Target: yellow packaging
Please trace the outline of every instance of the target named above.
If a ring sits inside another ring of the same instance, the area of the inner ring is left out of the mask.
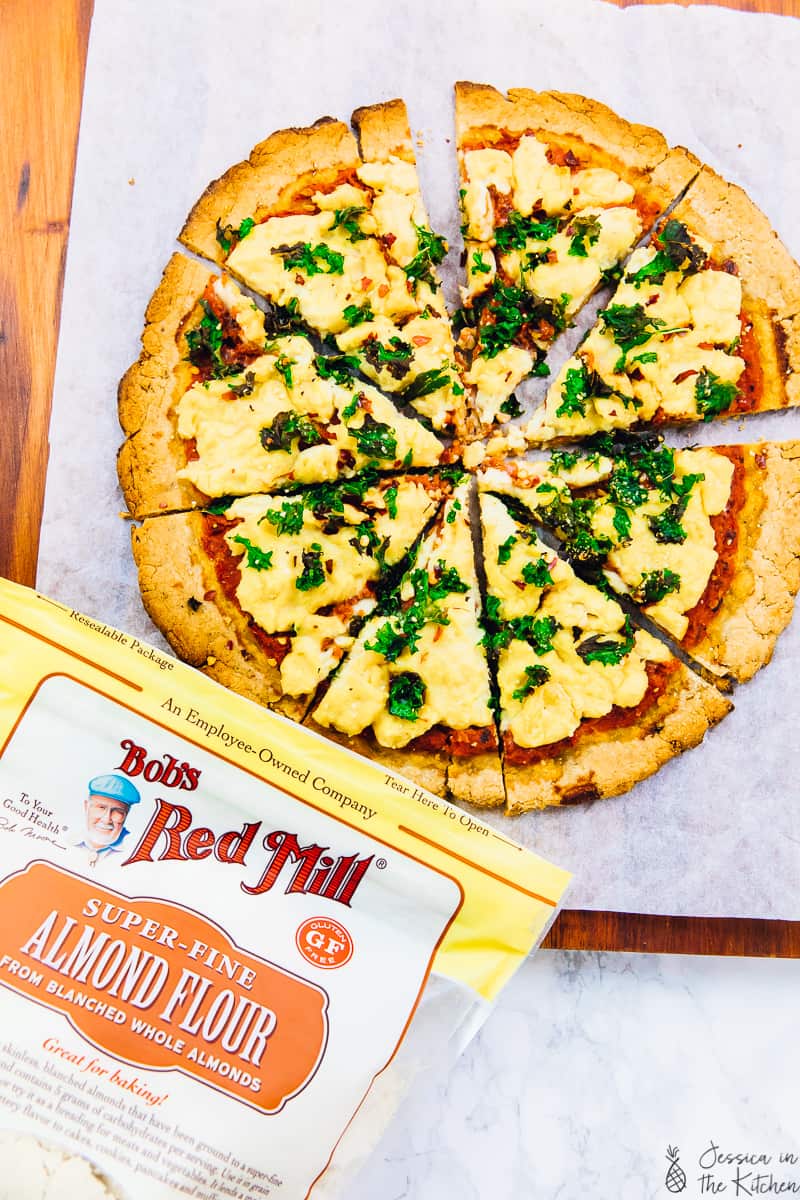
[[[415,1076],[460,1051],[482,1022],[498,992],[544,935],[556,912],[569,877],[455,807],[298,726],[250,703],[146,644],[23,588],[0,580],[0,1015],[0,1120],[18,1163],[49,1153],[68,1166],[70,1154],[87,1155],[111,1195],[166,1197],[339,1197]]]

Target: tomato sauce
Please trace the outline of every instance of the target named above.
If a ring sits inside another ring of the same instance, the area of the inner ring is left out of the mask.
[[[689,623],[682,645],[689,649],[701,641],[720,606],[732,580],[736,565],[739,539],[738,517],[746,501],[744,460],[743,449],[734,445],[718,449],[735,465],[728,503],[723,512],[710,518],[715,537],[717,560],[703,594],[697,604],[686,613]]]

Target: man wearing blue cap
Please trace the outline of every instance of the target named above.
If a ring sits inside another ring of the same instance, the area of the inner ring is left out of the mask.
[[[123,842],[129,831],[124,826],[131,806],[140,802],[139,790],[124,776],[112,773],[98,776],[91,780],[88,786],[88,797],[85,803],[86,835],[77,845],[87,850],[90,865],[95,866],[99,859],[121,851]]]

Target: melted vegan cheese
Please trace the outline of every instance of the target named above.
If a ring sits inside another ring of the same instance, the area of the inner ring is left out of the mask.
[[[231,383],[241,383],[244,376],[194,384],[178,403],[178,435],[195,439],[198,458],[178,471],[178,477],[188,480],[207,496],[243,495],[289,483],[310,483],[328,481],[358,472],[375,458],[359,452],[358,443],[348,430],[360,428],[365,416],[361,409],[349,417],[342,415],[358,393],[366,397],[373,420],[391,427],[397,442],[395,459],[380,459],[382,470],[403,465],[430,466],[438,462],[444,449],[435,436],[415,420],[403,417],[387,399],[369,385],[355,385],[353,390],[320,377],[314,364],[314,350],[305,338],[282,338],[272,351],[248,365],[253,377],[253,392],[237,398],[231,391]],[[260,431],[272,425],[279,413],[294,412],[319,421],[330,440],[300,451],[295,441],[291,450],[264,449]],[[279,362],[291,364],[292,386],[278,369]],[[342,450],[353,456],[351,466],[339,463]]]
[[[688,276],[676,271],[667,273],[662,284],[644,283],[638,287],[623,280],[610,304],[629,306],[641,305],[649,316],[664,322],[664,334],[656,330],[647,342],[629,351],[624,369],[616,370],[622,353],[611,332],[599,320],[576,354],[565,363],[549,390],[544,404],[534,415],[524,431],[529,442],[542,442],[556,437],[589,435],[603,429],[628,427],[659,414],[679,421],[700,419],[695,393],[697,374],[707,370],[724,383],[737,384],[746,364],[733,346],[741,331],[741,284],[739,278],[722,270],[708,269]],[[630,402],[626,403],[617,396],[587,399],[584,414],[557,412],[563,401],[563,388],[568,371],[580,368],[581,361]],[[635,273],[652,260],[657,252],[654,247],[634,252],[625,275]]]
[[[230,279],[218,278],[213,281],[212,287],[215,293],[235,319],[245,340],[257,346],[263,346],[265,339],[264,316],[255,303],[242,293]]]
[[[421,629],[416,650],[404,649],[393,663],[376,651],[367,648],[388,618],[372,618],[359,636],[352,652],[314,713],[317,722],[353,736],[371,727],[378,744],[389,747],[401,747],[439,723],[452,730],[492,725],[488,670],[478,618],[479,602],[468,516],[468,485],[462,485],[447,506],[441,526],[423,542],[415,569],[425,570],[433,582],[439,564],[454,568],[470,589],[465,593],[449,593],[435,604],[447,616],[448,624],[426,623]],[[392,677],[410,672],[419,675],[425,687],[424,701],[413,721],[389,713],[388,706]],[[401,601],[414,598],[409,576],[401,587]]]
[[[523,136],[513,152],[495,148],[465,151],[461,155],[467,282],[461,293],[467,306],[499,280],[562,306],[567,319],[575,314],[600,284],[604,272],[619,262],[642,233],[642,221],[634,204],[635,188],[607,168],[589,168],[575,171],[548,161],[546,144],[533,135]],[[499,355],[492,359],[476,354],[465,380],[477,389],[476,407],[485,426],[497,419],[502,403],[534,366],[534,356],[522,350],[510,371]],[[493,194],[510,198],[514,211],[526,218],[534,212],[559,217],[561,228],[548,240],[528,238],[523,248],[502,251],[495,245],[495,207]],[[572,225],[577,219],[597,221],[597,228],[579,244],[585,253],[570,253],[581,226]],[[547,261],[535,260],[544,253]]]
[[[510,733],[518,746],[528,748],[548,745],[572,735],[583,720],[606,715],[614,707],[633,707],[641,701],[648,687],[647,663],[670,661],[668,650],[642,630],[635,633],[633,649],[616,664],[586,663],[576,650],[585,637],[622,634],[626,617],[617,603],[579,579],[571,568],[533,534],[526,535],[497,496],[480,495],[488,592],[500,600],[500,618],[505,621],[529,615],[537,620],[553,618],[557,624],[550,650],[540,655],[526,642],[515,638],[499,652],[498,673],[501,707],[501,728]],[[545,558],[553,583],[540,588],[525,582],[521,573],[526,563]],[[526,667],[546,667],[550,677],[525,695]],[[505,562],[499,563],[500,549],[509,537],[517,537]]]
[[[307,509],[303,509],[303,527],[292,535],[279,533],[277,525],[269,521],[267,513],[280,513],[285,504],[302,504],[302,498],[251,496],[233,502],[225,516],[238,522],[226,535],[227,548],[237,559],[241,577],[235,594],[241,607],[267,634],[294,633],[290,650],[281,663],[282,687],[290,696],[310,693],[330,672],[354,640],[347,632],[352,616],[365,616],[376,606],[371,586],[380,577],[380,561],[367,551],[368,541],[362,533],[360,550],[356,528],[369,514],[379,544],[386,540],[385,563],[390,566],[399,561],[430,519],[436,505],[421,481],[408,476],[396,481],[396,518],[389,517],[384,488],[374,487],[365,493],[362,509],[346,503],[342,515],[345,525],[335,532],[325,532],[325,519],[319,520]],[[295,585],[303,570],[303,553],[317,547],[325,581],[305,591]],[[269,567],[250,566],[247,543],[271,557]],[[319,612],[357,598],[356,607],[343,615]]]

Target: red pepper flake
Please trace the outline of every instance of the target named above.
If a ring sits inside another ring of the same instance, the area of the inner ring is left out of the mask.
[[[422,336],[418,335],[411,338],[414,345],[419,346],[423,346],[429,343],[432,339],[428,336]]]
[[[437,624],[433,637],[434,643],[439,641],[443,631],[443,626]]]
[[[691,376],[699,374],[698,370],[694,369],[687,369],[676,376],[673,380],[673,384],[678,384],[683,382]]]
[[[204,601],[213,601],[216,596],[216,589],[212,589],[204,592],[203,597]]]
[[[295,283],[300,286],[304,286],[306,281],[302,275],[298,274],[293,278]]]
[[[325,566],[328,574],[331,574],[333,569],[333,558],[329,558],[325,560]]]
[[[738,276],[738,265],[731,259],[727,259],[722,264],[722,270],[729,274]]]
[[[705,350],[712,350],[716,348],[712,342],[705,341],[698,343],[698,348]]]
[[[654,293],[646,302],[646,306],[650,306],[654,304],[658,301],[660,297],[660,293]]]
[[[370,277],[364,276],[361,280],[361,287],[364,292],[371,286],[373,281]]]
[[[388,294],[390,289],[388,285],[384,283],[379,286],[378,290],[378,294],[382,299]]]

